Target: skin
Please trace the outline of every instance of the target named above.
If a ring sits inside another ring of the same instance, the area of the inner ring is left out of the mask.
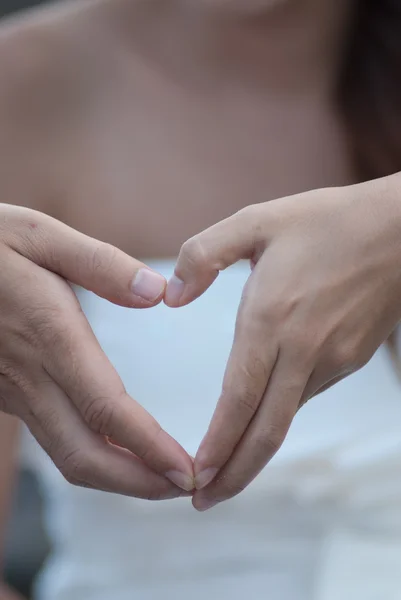
[[[186,484],[175,472],[193,469],[191,461],[185,452],[138,403],[128,396],[120,379],[99,346],[67,281],[82,285],[119,305],[142,308],[146,302],[136,295],[138,280],[143,284],[143,265],[111,246],[94,240],[41,213],[3,204],[0,208],[0,256],[3,290],[0,300],[0,325],[5,342],[2,347],[0,410],[21,417],[67,479],[75,484],[146,498],[155,499],[178,496],[182,491],[167,480],[177,479],[184,488]],[[146,305],[156,304],[164,294],[164,281],[158,295]]]
[[[266,199],[331,183],[348,183],[353,180],[343,135],[330,95],[337,72],[339,54],[349,16],[349,2],[307,0],[254,7],[255,12],[243,11],[246,3],[197,4],[173,1],[111,0],[57,5],[28,18],[5,24],[0,31],[0,187],[1,197],[27,208],[0,207],[2,338],[8,341],[0,356],[2,409],[22,418],[68,480],[76,484],[148,498],[169,498],[194,487],[192,460],[128,394],[98,345],[65,278],[125,306],[148,308],[161,300],[166,282],[159,280],[157,289],[143,289],[144,265],[129,256],[175,256],[184,239],[247,205],[250,198]],[[29,208],[43,211],[92,237],[86,237]],[[132,286],[139,272],[142,278],[141,295]],[[109,444],[109,438],[132,453]]]
[[[206,510],[242,491],[256,476],[280,448],[297,411],[307,400],[365,365],[400,322],[401,275],[398,267],[401,255],[400,227],[401,223],[400,189],[401,175],[351,187],[326,189],[247,208],[189,240],[182,248],[174,277],[167,288],[166,301],[170,306],[182,306],[201,294],[214,280],[220,271],[241,258],[249,258],[255,266],[245,288],[239,309],[234,342],[224,378],[222,393],[208,431],[195,458],[196,492],[192,501],[198,510]]]
[[[0,33],[0,183],[1,197],[27,208],[18,210],[2,205],[2,268],[3,339],[10,340],[2,355],[4,409],[22,417],[70,482],[153,499],[176,496],[193,486],[192,461],[140,406],[127,397],[121,381],[102,353],[65,279],[79,284],[115,302],[134,307],[150,307],[162,299],[165,282],[159,281],[159,292],[146,300],[149,290],[141,286],[141,297],[131,286],[144,265],[129,256],[162,257],[175,256],[184,239],[242,209],[252,201],[264,201],[305,190],[353,184],[354,178],[341,123],[332,99],[352,3],[345,0],[289,0],[285,2],[210,2],[106,0],[57,6],[28,19],[5,25]],[[166,303],[174,306],[190,300],[204,290],[221,267],[244,256],[257,261],[250,283],[263,278],[252,298],[267,298],[263,261],[252,245],[255,231],[267,227],[257,247],[268,253],[270,212],[256,213],[246,240],[235,216],[227,228],[239,236],[240,252],[227,232],[226,245],[214,253],[216,229],[184,247],[175,276],[185,282],[193,263],[195,288],[183,299],[169,286]],[[230,441],[220,444],[209,434],[195,462],[196,484],[201,488],[200,474],[227,465],[249,421],[237,408],[239,398],[230,400]],[[258,393],[251,393],[253,416],[272,370],[273,355],[265,349],[267,336],[254,348]],[[237,483],[194,497],[195,506],[231,496],[255,474],[248,467],[238,487],[238,471],[246,460],[233,467]],[[240,314],[239,327],[246,332],[232,350],[241,358],[255,331],[252,300]],[[263,427],[265,448],[276,448],[294,410],[294,396],[278,426]],[[310,204],[308,195],[283,203],[291,211]],[[248,366],[239,368],[239,389],[248,390]],[[92,237],[82,235],[30,209],[43,211]],[[226,415],[220,404],[212,429],[218,432]],[[309,239],[312,210],[305,210],[304,239]],[[265,450],[258,459],[258,469],[273,452]],[[337,187],[334,194],[341,212],[343,192]],[[327,244],[321,230],[315,228],[316,242]],[[130,450],[129,454],[108,442],[108,438]],[[12,285],[17,273],[26,286]],[[207,262],[193,248],[206,252]],[[388,324],[375,339],[382,339]]]
[[[243,208],[251,198],[268,199],[306,189],[353,183],[353,178],[338,118],[329,100],[347,11],[335,10],[340,23],[332,38],[332,53],[310,70],[309,53],[319,53],[333,21],[329,1],[312,28],[323,36],[316,40],[291,3],[271,13],[264,26],[239,28],[240,7],[230,4],[230,22],[221,25],[221,16],[204,3],[200,20],[181,23],[167,14],[162,22],[140,4],[116,3],[118,10],[106,3],[90,5],[80,13],[81,34],[68,13],[54,12],[45,26],[41,20],[12,27],[0,35],[2,48],[0,118],[3,135],[0,185],[4,199],[49,213],[91,235],[139,256],[171,256],[191,234]],[[209,285],[220,269],[240,258],[250,258],[255,267],[244,293],[235,340],[216,413],[195,460],[195,507],[202,511],[238,493],[254,478],[280,446],[300,403],[366,362],[400,318],[395,300],[399,295],[398,263],[399,241],[398,180],[367,187],[335,188],[248,208],[194,238],[181,251],[175,279],[168,287],[166,302],[174,307],[190,301]],[[143,264],[29,211],[14,212],[10,206],[2,206],[2,270],[2,339],[12,340],[1,357],[3,409],[20,415],[71,482],[146,497],[169,497],[182,493],[163,476],[171,467],[190,476],[192,462],[166,435],[146,436],[159,428],[137,405],[126,421],[128,403],[121,383],[101,352],[61,275],[111,299],[132,306],[144,306],[143,298],[130,294],[130,284]],[[3,493],[10,487],[12,452],[3,451]],[[282,22],[286,25],[298,61],[274,33]],[[150,467],[106,442],[104,432],[145,460]],[[97,73],[95,57],[86,49],[88,32],[105,69]],[[166,38],[158,36],[159,48],[154,52],[152,35],[161,25]],[[114,419],[95,419],[105,414],[104,389]],[[165,53],[167,39],[179,39],[182,46]],[[6,447],[11,448],[16,431],[7,425]],[[199,41],[214,40],[212,58]],[[227,47],[244,51],[241,56],[220,54]],[[84,404],[96,399],[91,419]],[[2,587],[0,597],[11,600],[14,594]],[[215,110],[222,97],[231,110]],[[72,361],[56,361],[59,355],[79,357]],[[77,57],[84,58],[73,71],[68,68]],[[159,461],[169,447],[168,466]],[[160,70],[146,69],[152,58]],[[325,258],[314,249],[325,246]],[[24,280],[24,289],[12,284]],[[181,217],[172,222],[171,211]],[[146,305],[160,301],[162,293]]]
[[[195,484],[194,507],[203,511],[243,490],[279,448],[300,404],[365,363],[400,319],[396,301],[399,295],[399,180],[345,188],[355,181],[341,123],[331,99],[352,3],[347,0],[153,0],[108,0],[69,3],[2,26],[0,33],[0,198],[25,208],[0,205],[0,327],[3,344],[0,352],[2,409],[22,418],[68,480],[75,484],[147,498],[177,497]],[[166,283],[159,280],[159,291],[150,298],[142,284],[140,295],[131,286],[144,264],[130,257],[173,257],[188,237],[181,251],[175,278],[167,287],[166,303],[175,307],[191,301],[208,287],[221,269],[241,258],[249,258],[254,268],[243,295],[234,344],[215,415],[193,465],[192,460],[133,399],[127,397],[122,383],[97,344],[66,279],[125,306],[148,308],[162,300]],[[11,479],[16,428],[7,426],[6,450],[0,454],[4,506]],[[71,230],[31,209],[48,214],[72,226]],[[0,587],[0,599],[13,600],[12,592]],[[284,201],[264,203],[286,195]]]
[[[262,201],[329,185],[354,182],[341,125],[331,100],[350,4],[347,0],[292,0],[265,11],[251,18],[239,11],[228,10],[229,2],[221,2],[221,11],[211,10],[209,0],[195,7],[193,2],[112,0],[99,2],[72,4],[68,11],[57,6],[36,21],[12,25],[0,35],[1,58],[6,64],[0,70],[8,79],[1,88],[6,96],[4,110],[15,117],[2,125],[5,163],[1,172],[3,197],[46,212],[93,237],[112,243],[134,257],[175,257],[184,240],[249,204],[251,198]]]

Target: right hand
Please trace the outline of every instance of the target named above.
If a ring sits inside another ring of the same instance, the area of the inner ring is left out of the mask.
[[[310,191],[293,196],[248,207],[195,236],[182,247],[173,278],[168,285],[165,301],[170,306],[183,306],[202,294],[223,270],[240,259],[250,259],[253,269],[244,289],[238,312],[233,344],[224,377],[222,391],[211,424],[194,460],[195,482],[198,490],[192,501],[198,510],[205,510],[236,495],[248,486],[279,449],[299,408],[309,399],[365,365],[400,322],[401,310],[400,232],[401,228],[400,174],[384,179],[346,187]],[[331,425],[321,422],[321,430]]]
[[[73,484],[148,499],[160,499],[177,497],[193,488],[192,461],[186,453],[137,402],[127,395],[121,380],[101,349],[68,282],[77,284],[117,304],[128,307],[143,308],[154,306],[162,299],[165,288],[164,278],[147,269],[143,264],[111,246],[90,238],[43,214],[29,209],[0,204],[0,409],[21,418],[67,480]]]

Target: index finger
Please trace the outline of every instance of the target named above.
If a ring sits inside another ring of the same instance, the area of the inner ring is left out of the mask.
[[[196,455],[194,466],[196,489],[202,489],[211,481],[232,455],[257,411],[277,359],[278,349],[273,341],[273,332],[259,299],[255,300],[256,282],[252,281],[253,275],[247,285],[249,292],[243,297],[238,315],[233,346],[228,361],[221,395],[207,433]]]
[[[129,450],[144,461],[150,468],[169,479],[176,485],[187,491],[194,489],[192,460],[178,443],[164,431],[155,419],[139,404],[127,394],[120,378],[99,345],[84,315],[76,304],[75,310],[68,309],[61,322],[67,322],[68,326],[60,326],[59,322],[50,324],[47,329],[51,332],[52,344],[48,346],[44,361],[44,367],[50,375],[66,393],[82,415],[89,428],[95,432],[109,437],[120,446]]]
[[[207,509],[242,492],[266,465],[280,448],[286,436],[297,409],[308,378],[309,368],[304,356],[299,356],[293,350],[280,349],[280,354],[269,382],[266,392],[256,415],[232,456],[218,476],[207,488],[195,494],[193,501],[194,507],[202,511]]]
[[[249,206],[226,219],[216,224],[185,242],[180,251],[174,274],[167,286],[164,301],[170,307],[182,306],[191,302],[204,293],[213,282],[221,271],[242,259],[252,259],[260,244],[264,244],[263,240],[259,239],[260,233],[255,226],[259,223],[258,215],[261,207],[255,206]]]

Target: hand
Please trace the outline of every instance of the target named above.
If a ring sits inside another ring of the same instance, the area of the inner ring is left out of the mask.
[[[313,396],[364,365],[397,325],[401,311],[401,194],[394,190],[400,179],[396,177],[347,188],[321,190],[247,208],[189,240],[182,248],[173,278],[167,286],[166,303],[170,306],[182,306],[202,294],[222,270],[242,258],[250,259],[253,270],[245,287],[238,314],[235,336],[224,379],[222,393],[208,431],[195,458],[196,491],[193,502],[197,509],[204,510],[237,494],[247,486],[279,449],[299,407]]]
[[[39,212],[1,204],[0,213],[0,409],[22,419],[68,481],[75,484],[149,499],[170,498],[183,494],[181,488],[188,490],[193,488],[192,461],[185,452],[140,405],[128,396],[120,379],[102,351],[67,280],[82,286],[115,303],[128,307],[144,308],[157,304],[164,295],[165,280],[137,261],[113,247],[90,238]]]

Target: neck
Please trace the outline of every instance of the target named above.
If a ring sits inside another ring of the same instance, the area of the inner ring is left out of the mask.
[[[207,86],[220,84],[264,88],[276,94],[312,93],[316,90],[330,93],[336,81],[344,39],[348,32],[348,24],[353,3],[348,0],[103,0],[109,16],[113,16],[119,35],[123,32],[128,41],[142,57],[166,73],[170,72],[174,78],[184,81],[189,78],[200,86]]]

